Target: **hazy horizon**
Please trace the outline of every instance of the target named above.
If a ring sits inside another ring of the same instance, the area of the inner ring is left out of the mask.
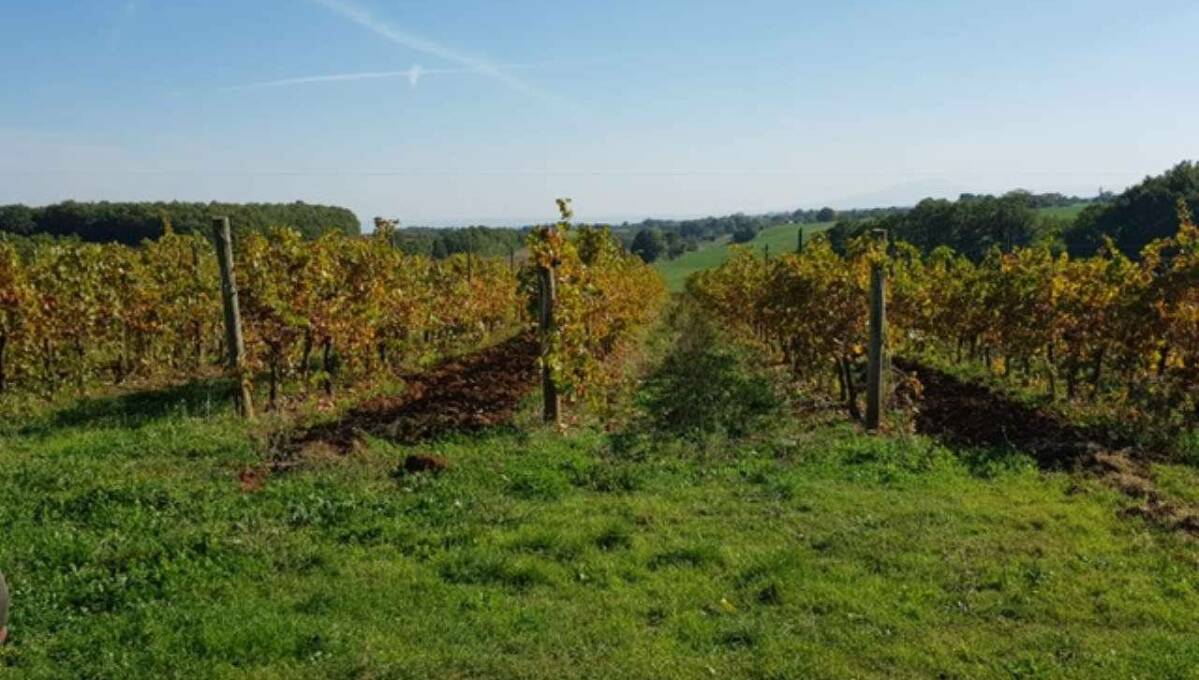
[[[143,1],[26,3],[0,8],[0,53],[10,96],[0,103],[0,203],[44,204],[64,200],[296,201],[344,205],[366,222],[380,214],[409,225],[520,224],[553,218],[553,198],[572,196],[581,221],[614,221],[770,212],[828,205],[839,208],[910,204],[923,197],[1027,189],[1093,196],[1100,187],[1116,191],[1197,154],[1199,138],[1185,115],[1199,103],[1198,75],[1177,66],[1199,60],[1190,32],[1199,7],[1185,2],[1032,3],[1015,12],[1011,3],[903,3],[707,2],[611,3],[601,8],[525,2],[499,6],[478,0],[453,4],[340,0],[182,5]]]

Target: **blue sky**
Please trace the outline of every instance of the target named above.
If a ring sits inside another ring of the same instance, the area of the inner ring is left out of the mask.
[[[347,205],[365,221],[382,214],[412,225],[466,221],[522,222],[552,217],[555,196],[572,196],[580,219],[627,219],[905,202],[924,195],[1026,188],[1092,193],[1100,186],[1117,189],[1186,158],[1199,158],[1199,4],[1192,0],[1055,2],[917,1],[617,0],[584,3],[555,0],[48,0],[33,2],[6,0],[0,11],[0,203],[78,200],[301,200]]]

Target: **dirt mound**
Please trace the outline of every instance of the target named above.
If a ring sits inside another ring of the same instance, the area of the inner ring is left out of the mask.
[[[916,377],[922,386],[916,418],[917,430],[956,445],[976,447],[1010,447],[1033,455],[1042,467],[1051,468],[1071,467],[1089,462],[1095,451],[1126,448],[1127,444],[1105,431],[1073,425],[1046,411],[1013,400],[982,385],[961,380],[944,372],[907,359],[895,358],[895,367]]]
[[[520,402],[534,387],[537,376],[538,344],[532,334],[526,333],[473,354],[449,360],[425,373],[409,377],[407,390],[403,395],[378,397],[360,404],[338,421],[321,425],[299,433],[283,447],[282,464],[316,442],[330,445],[344,452],[353,449],[365,434],[408,444],[449,433],[478,431],[510,422]]]

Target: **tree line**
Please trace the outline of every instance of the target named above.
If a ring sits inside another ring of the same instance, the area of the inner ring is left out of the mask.
[[[1039,209],[1074,205],[1108,198],[1102,191],[1098,200],[1056,193],[1034,193],[1018,190],[1001,197],[964,193],[957,201],[927,199],[914,207],[884,207],[836,211],[829,207],[755,215],[737,214],[688,220],[647,220],[634,224],[625,223],[614,229],[630,249],[648,262],[674,258],[697,247],[699,242],[728,236],[734,244],[749,243],[765,228],[786,224],[838,223],[832,232],[833,244],[840,249],[853,237],[875,228],[886,228],[907,234],[906,240],[928,246],[948,245],[980,257],[992,244],[1009,248],[1034,242],[1043,233],[1058,236],[1068,225],[1036,214]]]
[[[978,263],[994,248],[1006,253],[1022,247],[1045,245],[1054,253],[1068,253],[1074,257],[1090,257],[1105,250],[1109,238],[1115,248],[1128,257],[1137,259],[1151,242],[1173,237],[1179,228],[1177,209],[1180,202],[1192,213],[1199,209],[1199,165],[1186,160],[1158,176],[1151,176],[1118,195],[1101,191],[1097,197],[1087,199],[1059,194],[1035,194],[1018,190],[999,196],[963,193],[958,200],[925,199],[909,210],[867,219],[841,219],[829,233],[830,243],[843,255],[852,240],[875,229],[884,229],[896,240],[911,244],[927,254],[944,245]],[[1075,219],[1063,220],[1038,213],[1039,209],[1084,203],[1088,204]]]
[[[485,257],[507,257],[525,246],[525,242],[529,229],[477,226],[455,228],[408,227],[393,230],[393,245],[405,253],[441,259],[457,254],[472,254]],[[376,227],[382,224],[395,225],[392,221],[376,218]]]
[[[858,220],[900,213],[906,208],[892,207],[848,210],[839,212],[828,207],[817,209],[803,209],[755,215],[740,213],[718,217],[714,216],[682,220],[667,220],[649,219],[636,223],[625,223],[612,227],[613,231],[630,250],[649,263],[659,259],[672,259],[697,248],[700,242],[728,237],[735,243],[745,243],[754,239],[760,231],[777,225],[831,222],[837,219]]]
[[[357,235],[361,232],[359,219],[347,208],[298,202],[285,204],[257,203],[141,202],[86,202],[66,201],[41,207],[34,207],[18,204],[0,206],[0,232],[26,237],[41,235],[76,238],[84,242],[137,245],[148,239],[157,239],[166,232],[168,225],[178,234],[207,233],[214,216],[229,216],[239,234],[264,231],[272,227],[289,227],[309,240],[329,232]]]
[[[1031,245],[1044,234],[1047,226],[1033,208],[1028,193],[1013,192],[1003,196],[967,195],[953,201],[942,199],[925,199],[906,212],[868,220],[841,220],[828,232],[831,245],[839,253],[844,254],[853,240],[876,229],[886,230],[893,239],[908,243],[927,253],[941,246],[946,246],[977,262],[994,247],[1006,251]]]
[[[1178,229],[1177,210],[1178,201],[1182,201],[1193,215],[1199,210],[1199,164],[1185,160],[1160,175],[1147,177],[1140,183],[1107,202],[1094,204],[1086,208],[1063,234],[1064,245],[1072,255],[1085,255],[1099,252],[1104,246],[1104,237],[1110,237],[1123,254],[1134,257],[1153,241],[1172,237]]]

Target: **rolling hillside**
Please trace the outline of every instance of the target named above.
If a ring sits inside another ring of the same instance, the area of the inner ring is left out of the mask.
[[[731,241],[726,238],[716,242],[703,244],[699,250],[687,253],[677,259],[655,263],[655,267],[665,279],[671,291],[681,291],[687,277],[694,272],[718,266],[728,258]],[[769,247],[771,253],[778,254],[794,250],[796,246],[798,229],[802,226],[806,237],[826,230],[832,226],[832,222],[800,225],[796,224],[786,224],[772,227],[762,230],[749,245],[759,250]]]

